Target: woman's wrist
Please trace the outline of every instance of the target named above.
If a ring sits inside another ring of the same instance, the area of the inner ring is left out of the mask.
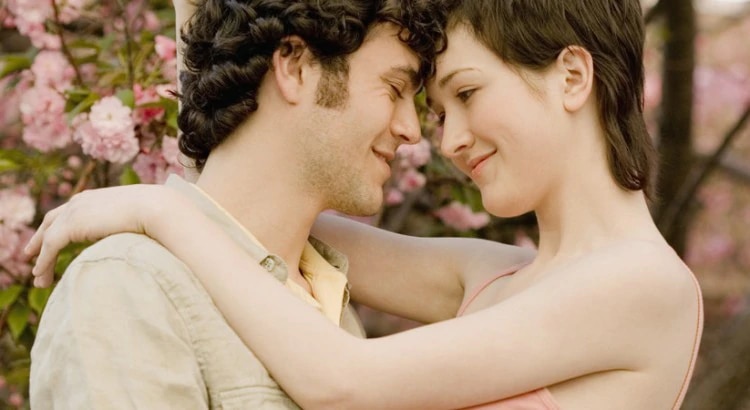
[[[137,219],[141,229],[145,234],[157,240],[164,239],[166,234],[190,217],[191,213],[195,213],[194,205],[178,192],[166,186],[153,186],[154,191],[147,194],[153,197],[142,203],[148,204],[139,215]]]

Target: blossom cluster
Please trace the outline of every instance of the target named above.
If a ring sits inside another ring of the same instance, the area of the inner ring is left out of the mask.
[[[27,356],[38,319],[49,295],[49,289],[35,289],[30,286],[31,263],[22,251],[40,220],[39,214],[48,211],[84,189],[128,183],[161,183],[171,173],[182,173],[177,138],[175,85],[177,76],[176,46],[169,20],[157,18],[157,12],[172,11],[169,3],[144,0],[123,2],[112,0],[8,0],[0,3],[0,24],[25,36],[31,46],[25,51],[0,55],[0,344],[16,343]],[[23,408],[26,383],[16,375],[28,373],[28,357],[11,358],[4,345],[0,349],[0,408]],[[62,252],[60,261],[70,261],[81,248],[71,247]]]
[[[16,187],[0,190],[0,288],[6,287],[19,279],[27,277],[30,273],[31,269],[21,251],[33,233],[33,231],[29,226],[33,221],[36,211],[36,206],[26,187],[16,186]]]

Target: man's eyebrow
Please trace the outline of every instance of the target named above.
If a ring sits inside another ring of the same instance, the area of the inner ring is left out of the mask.
[[[389,71],[390,74],[401,75],[405,75],[408,79],[413,90],[417,90],[421,87],[422,83],[421,78],[419,74],[413,67],[404,65],[406,66],[398,66],[392,67]]]
[[[438,84],[439,88],[444,88],[447,83],[452,80],[453,77],[462,72],[473,70],[475,69],[471,68],[460,68],[462,69],[457,69],[453,71],[446,75],[438,81]]]

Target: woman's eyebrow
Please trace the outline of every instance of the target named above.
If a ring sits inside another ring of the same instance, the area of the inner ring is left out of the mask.
[[[438,87],[440,88],[444,88],[447,83],[449,82],[458,74],[467,71],[474,70],[476,69],[470,68],[460,68],[450,72],[450,73],[442,77],[438,82]]]

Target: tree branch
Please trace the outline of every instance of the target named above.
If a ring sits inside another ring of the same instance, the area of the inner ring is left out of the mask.
[[[721,159],[740,132],[750,117],[750,106],[748,106],[735,124],[725,135],[721,144],[711,156],[705,162],[703,167],[697,168],[690,174],[674,199],[667,207],[660,222],[665,235],[669,235],[674,227],[677,216],[686,210],[697,191],[707,178],[720,162]]]
[[[117,0],[117,3],[122,13],[123,23],[126,45],[126,56],[128,80],[129,88],[133,89],[135,82],[135,76],[133,64],[132,47],[132,35],[130,31],[130,22],[128,21],[127,10],[122,0]]]
[[[85,188],[90,178],[96,167],[97,163],[96,161],[92,159],[88,163],[84,169],[80,178],[76,184],[72,192],[72,195],[82,192]]]
[[[77,82],[79,86],[84,86],[83,78],[72,54],[70,50],[67,46],[64,36],[64,31],[63,26],[60,20],[60,13],[59,8],[55,0],[50,0],[53,8],[55,29],[60,40],[62,53],[64,54],[74,70]]]

